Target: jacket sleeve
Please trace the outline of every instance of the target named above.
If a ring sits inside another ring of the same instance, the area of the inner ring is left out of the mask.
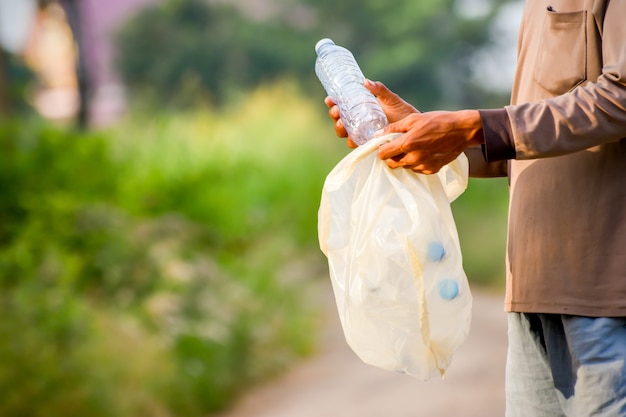
[[[484,153],[481,147],[471,147],[464,151],[469,163],[469,176],[473,178],[489,178],[504,177],[508,176],[508,165],[506,160],[491,162],[487,162],[484,156]]]
[[[497,110],[479,110],[480,115],[483,128],[484,140],[484,145],[466,149],[465,152],[469,162],[469,177],[480,178],[505,177],[508,176],[508,164],[506,160],[511,159],[515,157],[515,149],[512,142],[512,136],[510,124],[507,113],[504,109]]]
[[[608,1],[602,32],[602,47],[603,65],[601,74],[598,78],[561,95],[540,101],[508,106],[505,107],[510,122],[515,159],[533,159],[556,156],[572,153],[607,143],[614,142],[626,137],[626,25],[623,20],[626,15],[626,1],[622,0]],[[505,153],[495,158],[508,157]]]

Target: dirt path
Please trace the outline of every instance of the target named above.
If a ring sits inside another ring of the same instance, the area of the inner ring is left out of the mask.
[[[444,380],[434,378],[425,382],[370,366],[360,361],[345,343],[336,312],[330,298],[327,321],[328,325],[319,354],[302,363],[282,377],[259,388],[245,397],[230,411],[218,417],[459,417],[496,417],[504,415],[504,373],[506,349],[506,319],[502,307],[502,296],[474,291],[473,321],[470,336],[456,354]]]

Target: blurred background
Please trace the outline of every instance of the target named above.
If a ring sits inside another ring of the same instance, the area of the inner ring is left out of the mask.
[[[228,408],[250,388],[283,372],[317,351],[322,324],[318,292],[329,290],[326,260],[317,247],[317,212],[324,177],[349,150],[334,134],[323,103],[325,94],[314,73],[314,44],[326,36],[353,51],[367,77],[383,82],[421,110],[500,107],[508,103],[521,2],[517,0],[111,0],[0,0],[0,353],[0,416],[128,417],[133,416],[207,416]],[[471,180],[469,188],[453,205],[468,275],[473,288],[499,292],[503,289],[507,199],[507,180]]]

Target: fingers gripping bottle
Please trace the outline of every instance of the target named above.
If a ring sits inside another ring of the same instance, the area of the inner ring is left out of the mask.
[[[365,78],[352,53],[348,50],[335,44],[331,39],[326,38],[319,41],[315,47],[317,55],[315,66],[315,72],[328,94],[338,106],[340,113],[340,117],[351,139],[358,145],[362,145],[372,138],[374,133],[388,124],[388,120],[377,99],[364,85]]]

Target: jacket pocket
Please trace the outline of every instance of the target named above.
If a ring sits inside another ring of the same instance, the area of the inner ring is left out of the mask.
[[[543,88],[556,95],[564,93],[572,89],[586,80],[586,57],[587,53],[586,24],[586,11],[559,13],[548,10],[542,31],[541,43],[538,49],[537,64],[534,70],[534,78]]]

